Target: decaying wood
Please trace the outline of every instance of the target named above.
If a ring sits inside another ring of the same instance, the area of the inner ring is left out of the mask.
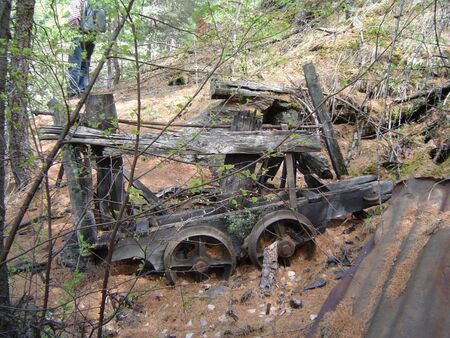
[[[21,273],[23,272],[38,273],[45,270],[47,266],[47,262],[36,262],[34,263],[20,263],[11,267],[10,268],[10,274],[14,275],[15,274]]]
[[[335,135],[333,127],[328,113],[326,107],[324,96],[320,86],[317,73],[313,64],[307,64],[303,67],[308,88],[319,121],[322,126],[322,131],[324,135],[325,141],[331,160],[334,169],[337,177],[339,178],[343,175],[348,175],[347,169],[345,165],[345,162]]]
[[[241,190],[251,190],[254,183],[250,175],[244,175],[231,175],[222,180],[221,185],[221,190],[223,193],[225,198],[227,197],[234,196],[235,200],[239,200],[238,195]],[[253,112],[243,111],[236,114],[231,125],[231,131],[251,131],[259,129],[260,123]],[[225,165],[233,165],[233,170],[237,170],[242,169],[258,159],[259,155],[255,154],[226,154],[224,162]],[[256,164],[255,162],[246,169],[251,173],[254,173]]]
[[[77,232],[72,233],[77,236],[71,237],[69,247],[78,247],[78,238],[83,238],[83,242],[94,243],[97,236],[95,225],[95,217],[90,207],[90,203],[93,199],[92,184],[90,171],[86,165],[82,155],[82,151],[81,147],[75,144],[66,144],[63,148],[63,164],[65,172],[71,205],[73,219]],[[63,130],[63,126],[66,122],[68,117],[67,112],[62,105],[53,99],[49,101],[48,106],[52,111],[54,122],[59,130]]]
[[[270,295],[272,292],[275,284],[276,272],[278,268],[278,241],[276,241],[264,249],[263,258],[263,264],[260,284],[260,288],[262,292],[266,295]]]
[[[103,146],[94,146],[92,150],[95,155],[95,159],[97,167],[97,183],[96,187],[97,197],[96,203],[103,226],[106,227],[114,221],[114,212],[119,212],[123,197],[123,176],[122,172],[123,164],[122,156],[105,156]],[[100,130],[110,132],[117,130],[117,114],[113,94],[100,94],[98,95],[90,95],[86,102],[86,112],[82,119],[83,125]]]
[[[301,173],[305,175],[310,174],[316,174],[319,178],[326,179],[332,179],[333,177],[329,164],[325,156],[320,153],[313,153],[305,152],[300,154],[296,154],[297,163],[297,167]]]
[[[229,99],[233,97],[238,98],[275,98],[279,95],[287,95],[295,93],[291,88],[281,86],[264,84],[247,81],[231,82],[211,81],[211,99]]]
[[[429,90],[420,91],[413,94],[404,98],[397,98],[392,101],[395,103],[401,103],[409,101],[420,98],[426,97],[430,100],[436,100],[436,98],[444,98],[450,91],[450,82],[447,82],[446,84],[440,87]]]
[[[317,152],[321,150],[320,137],[303,131],[266,130],[250,131],[233,131],[216,129],[189,133],[188,134],[168,133],[155,140],[157,134],[148,133],[140,135],[139,149],[147,154],[153,155],[195,154],[257,154],[275,151],[282,152]],[[66,138],[65,143],[89,144],[121,149],[116,153],[121,153],[133,151],[136,137],[132,135],[122,134],[108,134],[92,128],[83,127],[71,128],[70,136]],[[56,140],[63,128],[56,126],[45,126],[40,128],[40,140]]]

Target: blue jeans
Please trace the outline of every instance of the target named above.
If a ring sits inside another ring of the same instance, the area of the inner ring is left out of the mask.
[[[74,94],[78,94],[84,92],[89,81],[89,72],[91,57],[93,53],[95,46],[94,42],[86,41],[80,41],[78,38],[74,43],[75,47],[72,53],[69,57],[69,88],[70,92]]]

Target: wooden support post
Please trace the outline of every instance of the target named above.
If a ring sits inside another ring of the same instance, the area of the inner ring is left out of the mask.
[[[251,190],[254,183],[251,177],[246,177],[244,172],[237,175],[232,175],[222,180],[221,185],[221,189],[224,196],[226,198],[234,196],[235,200],[243,200],[237,196],[240,192],[241,189],[247,190]],[[231,127],[231,131],[250,131],[259,129],[260,125],[260,121],[258,121],[254,113],[247,111],[240,111],[234,116]],[[226,154],[224,162],[225,165],[232,165],[235,167],[231,170],[238,170],[246,166],[250,163],[256,160],[259,156],[256,154]],[[256,163],[247,168],[252,174],[255,171]]]
[[[93,151],[96,157],[97,169],[97,205],[104,227],[108,228],[114,220],[114,212],[119,211],[123,198],[123,163],[122,156],[105,156],[103,153],[105,147],[97,146],[93,146]],[[86,102],[86,111],[84,125],[109,132],[115,132],[117,129],[118,119],[113,94],[101,94],[99,95],[90,95]]]
[[[340,179],[344,175],[348,175],[346,165],[336,138],[332,124],[329,115],[327,111],[327,107],[314,65],[312,64],[305,64],[303,68],[308,89],[319,121],[322,126],[322,131],[324,135],[326,144],[336,176]]]
[[[76,230],[70,238],[68,248],[77,251],[79,247],[79,240],[87,243],[94,244],[97,238],[95,218],[90,206],[93,199],[93,195],[91,174],[89,164],[86,166],[86,153],[82,154],[85,146],[71,144],[67,144],[62,148],[63,154],[63,164],[65,172],[71,205],[71,209]],[[55,125],[64,125],[68,118],[66,108],[54,99],[48,101],[48,106],[53,112],[53,117]]]
[[[296,185],[296,171],[295,153],[285,153],[285,164],[288,188],[289,192],[289,201],[291,209],[297,210],[297,206]],[[282,129],[288,130],[287,124],[282,124]]]

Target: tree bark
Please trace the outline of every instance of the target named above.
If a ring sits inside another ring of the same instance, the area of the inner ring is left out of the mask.
[[[9,0],[0,2],[0,253],[4,252],[4,243],[3,241],[6,209],[5,208],[5,146],[5,109],[7,62],[7,51],[10,34],[9,30],[10,20],[11,4]],[[9,308],[10,304],[8,274],[6,262],[0,265],[0,335],[13,336],[14,331],[12,323],[9,319]]]
[[[16,3],[16,20],[14,34],[14,46],[17,53],[11,54],[11,67],[10,76],[12,84],[12,91],[9,102],[11,116],[8,122],[9,132],[9,152],[11,160],[11,165],[17,186],[21,186],[27,183],[31,175],[30,166],[30,162],[32,151],[29,139],[29,122],[27,112],[27,99],[28,95],[27,91],[29,71],[29,64],[27,55],[30,52],[35,0],[23,0]]]

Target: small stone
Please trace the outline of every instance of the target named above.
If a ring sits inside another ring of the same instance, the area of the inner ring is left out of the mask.
[[[168,333],[168,329],[164,329],[161,333],[164,335],[166,335]]]
[[[326,280],[322,279],[324,278],[320,278],[318,279],[312,283],[307,285],[302,289],[305,290],[310,290],[323,287],[324,286],[327,284]]]
[[[203,328],[207,326],[208,324],[208,322],[203,318],[201,319],[200,320],[200,326]]]
[[[114,337],[119,336],[119,331],[116,329],[112,327],[104,327],[103,332],[103,337]]]
[[[226,315],[224,314],[218,317],[219,322],[224,323],[227,321]]]
[[[214,311],[215,307],[216,306],[212,304],[208,304],[207,308],[209,309],[207,310],[211,312]]]
[[[311,315],[310,316],[310,320],[313,321],[317,318],[317,315],[313,314]]]
[[[302,300],[292,299],[291,299],[289,303],[290,307],[296,309],[303,308],[303,302]]]
[[[331,257],[327,257],[326,264],[329,265],[337,265],[339,264],[339,260],[336,257],[332,256]]]
[[[288,271],[288,276],[289,280],[293,281],[295,279],[296,273],[293,271]]]
[[[252,314],[256,313],[256,309],[248,309],[247,311],[251,314]]]
[[[214,337],[221,337],[221,332],[216,332],[214,335]]]
[[[342,233],[344,234],[348,234],[352,232],[356,229],[356,224],[354,223],[344,229]]]
[[[186,338],[192,338],[194,335],[194,333],[187,333],[185,337]]]
[[[192,327],[193,323],[192,324],[192,320],[188,320],[190,321],[185,325],[188,327]]]

